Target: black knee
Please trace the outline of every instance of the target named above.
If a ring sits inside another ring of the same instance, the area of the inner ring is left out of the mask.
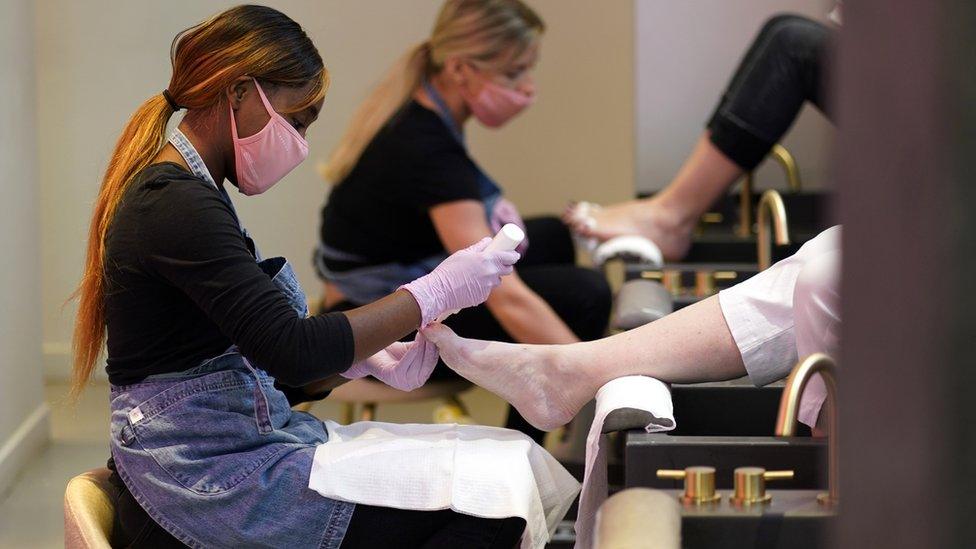
[[[610,287],[602,273],[593,270],[570,265],[545,265],[520,269],[519,273],[525,283],[549,305],[574,333],[578,337],[583,340],[598,339],[605,334],[608,323],[612,300]]]
[[[550,216],[531,218],[525,220],[527,234],[529,241],[529,246],[527,252],[519,262],[520,266],[563,264],[575,264],[575,248],[570,231],[560,219]]]
[[[802,53],[807,56],[811,50],[817,50],[822,47],[827,31],[826,27],[821,23],[803,16],[792,14],[781,14],[772,17],[766,21],[759,35],[770,41],[771,45],[767,50],[770,54],[779,55],[796,55]]]
[[[785,30],[788,32],[812,20],[800,15],[788,13],[781,13],[770,17],[766,20],[761,28],[759,35],[762,36],[771,37]]]
[[[609,317],[612,306],[612,291],[604,275],[600,272],[589,269],[578,268],[573,278],[573,286],[575,297],[572,306],[574,311],[566,316],[570,319],[566,322],[578,338],[585,341],[599,339],[605,335],[609,321]]]

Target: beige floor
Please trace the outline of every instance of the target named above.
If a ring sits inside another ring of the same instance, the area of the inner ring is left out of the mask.
[[[21,474],[18,480],[8,492],[0,495],[0,549],[63,547],[63,526],[62,501],[64,486],[71,477],[89,469],[104,466],[109,453],[107,442],[108,416],[108,385],[102,382],[91,387],[74,406],[65,401],[67,386],[63,384],[49,384],[46,388],[46,398],[52,410],[50,445]],[[501,425],[506,412],[506,406],[502,401],[479,387],[462,394],[461,398],[478,424]],[[379,406],[376,420],[395,422],[430,422],[436,401],[413,404]],[[326,400],[315,405],[312,412],[322,418],[340,418],[340,405]]]

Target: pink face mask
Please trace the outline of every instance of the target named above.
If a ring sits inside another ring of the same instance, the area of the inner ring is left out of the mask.
[[[533,103],[535,99],[534,95],[527,94],[515,89],[508,88],[489,79],[484,79],[481,89],[477,94],[471,94],[462,90],[463,98],[474,116],[486,127],[495,128],[500,127]]]
[[[233,107],[230,107],[231,125],[236,165],[237,185],[241,193],[248,196],[260,194],[266,191],[302,162],[309,155],[307,142],[294,127],[273,109],[262,89],[255,79],[254,83],[263,104],[270,116],[269,122],[258,133],[239,139]]]

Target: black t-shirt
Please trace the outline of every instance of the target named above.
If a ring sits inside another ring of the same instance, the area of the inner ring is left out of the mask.
[[[244,356],[289,387],[302,385],[348,369],[353,360],[354,342],[348,319],[341,312],[303,319],[256,262],[232,210],[215,187],[173,163],[161,163],[147,167],[137,175],[126,192],[106,235],[105,262],[106,287],[105,308],[108,353],[107,370],[111,384],[122,385],[135,383],[149,375],[186,370],[225,351],[232,344],[237,344]]]
[[[342,271],[358,266],[396,262],[408,264],[443,253],[444,248],[429,217],[429,208],[439,204],[462,200],[481,200],[485,198],[479,183],[480,170],[438,115],[415,101],[410,101],[380,131],[365,149],[357,163],[344,180],[334,187],[322,212],[321,240],[330,247],[366,258],[360,263],[325,261],[331,270]]]

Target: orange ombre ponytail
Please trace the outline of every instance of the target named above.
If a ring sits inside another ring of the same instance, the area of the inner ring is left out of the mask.
[[[211,110],[222,103],[224,91],[241,76],[251,76],[276,86],[305,87],[312,83],[307,95],[297,108],[302,109],[320,100],[328,87],[329,77],[320,55],[301,26],[277,10],[261,6],[246,5],[229,9],[200,24],[177,34],[170,51],[173,71],[168,89],[171,99],[191,112]],[[139,172],[149,165],[165,144],[167,123],[175,110],[163,95],[159,94],[144,102],[132,116],[118,140],[103,179],[94,207],[90,224],[86,259],[82,279],[74,295],[79,301],[72,345],[74,354],[72,395],[77,396],[85,387],[102,352],[106,336],[104,301],[106,286],[104,270],[105,238],[120,202],[129,184]]]
[[[75,293],[79,300],[79,308],[73,336],[74,367],[71,393],[75,397],[81,392],[91,375],[102,349],[106,330],[103,305],[105,280],[103,271],[105,235],[126,187],[128,182],[141,170],[146,167],[164,144],[166,127],[173,110],[161,94],[151,98],[141,105],[131,118],[117,142],[96,201],[89,229],[85,266],[79,287]]]

